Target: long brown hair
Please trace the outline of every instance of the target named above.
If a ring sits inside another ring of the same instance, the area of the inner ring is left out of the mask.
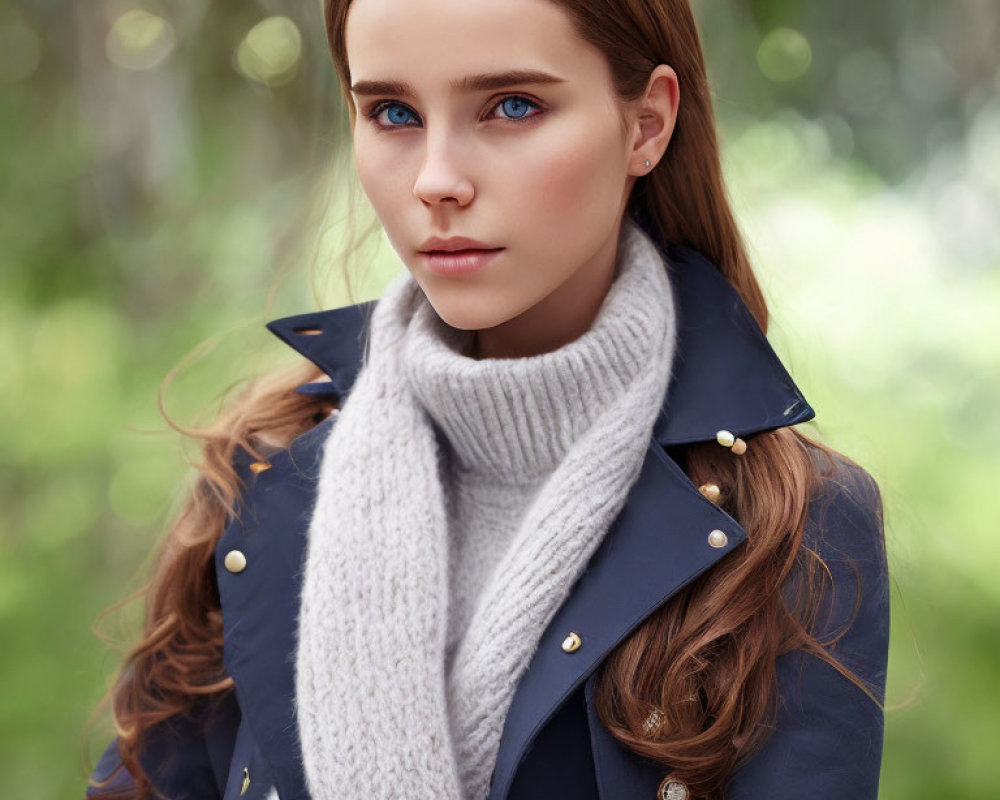
[[[820,642],[811,631],[830,574],[816,552],[801,544],[810,500],[827,471],[820,464],[851,460],[794,428],[784,427],[754,435],[745,454],[737,458],[713,442],[688,445],[676,456],[695,485],[710,481],[721,487],[720,505],[748,531],[748,541],[658,609],[609,655],[601,666],[596,700],[599,717],[617,739],[634,752],[667,764],[696,797],[721,798],[728,775],[761,744],[776,704],[776,658],[799,647],[825,660],[879,703],[874,692],[827,650],[833,641]],[[137,596],[147,596],[144,633],[129,653],[109,693],[121,755],[143,798],[148,795],[148,781],[138,761],[146,729],[192,706],[200,698],[233,690],[222,661],[223,627],[214,571],[214,549],[241,487],[230,462],[236,448],[283,447],[330,412],[323,399],[298,394],[292,389],[318,372],[308,364],[289,372],[265,376],[252,383],[209,430],[182,430],[205,441],[197,481],[159,548],[155,576]],[[713,112],[700,39],[688,0],[553,0],[566,10],[580,36],[606,54],[619,99],[628,102],[641,96],[653,67],[670,64],[678,75],[682,96],[674,132],[664,159],[633,188],[627,211],[662,243],[686,243],[708,256],[739,294],[766,333],[769,314],[730,206],[723,180]],[[325,0],[327,37],[353,127],[355,120],[343,28],[351,0]],[[779,590],[793,573],[802,577],[799,594],[791,601]],[[659,714],[660,724],[650,729],[651,714]]]

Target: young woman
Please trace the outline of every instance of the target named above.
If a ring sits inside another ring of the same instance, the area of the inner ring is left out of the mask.
[[[146,627],[111,692],[117,733],[92,775],[91,796],[303,799],[414,797],[423,800],[876,798],[882,745],[889,611],[880,492],[865,469],[794,428],[815,415],[766,340],[767,310],[727,201],[699,38],[687,0],[327,0],[329,42],[349,108],[357,175],[404,267],[378,300],[276,320],[268,328],[306,357],[301,369],[255,382],[206,436],[203,474],[166,539],[148,597]]]

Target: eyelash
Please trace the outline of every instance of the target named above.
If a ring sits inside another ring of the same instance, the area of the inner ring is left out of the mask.
[[[415,114],[411,108],[405,104],[398,101],[386,101],[378,102],[365,114],[379,130],[387,130],[413,127],[412,125],[404,124],[387,125],[377,122],[376,118],[385,109],[394,106],[402,106]],[[532,99],[520,94],[509,94],[499,98],[489,111],[493,111],[508,99],[515,98],[522,99],[537,109],[541,110],[542,106]],[[539,114],[537,113],[529,113],[519,118],[502,118],[509,122],[516,123],[521,123]]]

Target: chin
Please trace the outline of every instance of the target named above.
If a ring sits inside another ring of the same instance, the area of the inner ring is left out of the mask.
[[[441,285],[433,280],[430,285],[422,285],[423,292],[439,317],[447,324],[457,329],[469,331],[492,327],[504,321],[502,310],[496,307],[496,298],[483,293],[484,302],[480,304],[477,291],[470,292],[468,287]]]
[[[459,293],[452,297],[433,296],[427,295],[437,314],[444,322],[454,328],[467,331],[475,331],[493,327],[505,321],[508,317],[504,316],[502,310],[495,307],[489,308],[480,308],[476,303],[470,302],[468,296],[463,296]]]
[[[457,329],[468,331],[474,331],[492,327],[500,322],[492,317],[485,317],[467,309],[460,309],[436,308],[437,313],[444,322]]]

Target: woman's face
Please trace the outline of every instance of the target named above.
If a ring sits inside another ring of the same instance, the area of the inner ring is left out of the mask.
[[[641,164],[649,155],[632,148],[639,129],[625,133],[604,54],[577,37],[565,12],[549,0],[354,0],[348,13],[345,38],[357,118],[352,136],[360,181],[393,246],[440,316],[454,327],[478,331],[480,355],[522,355],[546,351],[573,339],[588,328],[612,280],[619,227],[634,176],[650,171]],[[474,273],[442,274],[423,251],[428,237],[468,237],[499,251]],[[517,70],[551,76],[543,82],[526,79],[468,87],[453,86],[459,80]],[[372,86],[377,82],[407,86]]]

